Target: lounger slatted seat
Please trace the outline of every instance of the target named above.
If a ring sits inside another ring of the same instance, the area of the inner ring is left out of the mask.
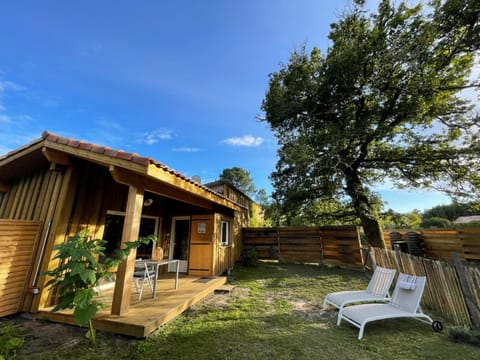
[[[377,266],[371,279],[370,280],[366,290],[352,291],[343,291],[330,293],[326,295],[323,304],[324,307],[329,304],[341,310],[345,306],[355,303],[364,302],[384,302],[389,301],[389,290],[394,279],[396,271],[395,269],[389,269]]]
[[[356,305],[345,307],[339,311],[337,325],[340,325],[342,320],[344,320],[359,328],[358,340],[362,339],[366,324],[373,321],[398,318],[414,318],[432,325],[435,331],[441,331],[442,327],[441,323],[437,321],[433,321],[432,318],[422,312],[420,304],[426,281],[426,277],[422,276],[411,276],[401,273],[400,274],[392,296],[389,302],[385,304],[373,303]]]

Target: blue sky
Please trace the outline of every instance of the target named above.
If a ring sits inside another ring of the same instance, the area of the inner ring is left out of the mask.
[[[199,175],[203,183],[216,180],[223,169],[238,166],[250,171],[257,187],[272,191],[268,178],[276,164],[276,141],[267,124],[257,120],[268,83],[268,74],[278,70],[280,62],[286,63],[292,50],[305,44],[327,49],[329,26],[344,10],[349,1],[288,0],[130,1],[17,1],[3,2],[0,14],[0,155],[39,137],[44,129],[61,135],[152,157],[188,176]],[[389,207],[400,212],[428,208],[441,203],[449,203],[449,199],[434,193],[398,192],[387,187],[378,189]]]

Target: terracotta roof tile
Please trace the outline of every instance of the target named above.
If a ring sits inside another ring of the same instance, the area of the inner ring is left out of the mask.
[[[78,145],[78,148],[88,150],[92,149],[91,148],[91,144],[80,141]]]
[[[67,145],[69,143],[69,139],[62,137],[58,137],[57,142],[61,144]]]
[[[131,160],[132,162],[143,165],[148,166],[150,162],[150,160],[149,158],[136,155],[137,156],[133,156]]]
[[[156,160],[148,157],[144,157],[134,153],[131,153],[120,150],[111,149],[111,148],[73,139],[62,137],[47,131],[43,131],[41,139],[37,139],[26,145],[10,152],[6,156],[0,157],[2,159],[7,157],[33,145],[43,140],[91,151],[93,152],[102,154],[109,157],[130,161],[144,166],[153,165],[183,180],[229,201],[233,202],[221,194],[204,185],[198,183],[171,168]]]
[[[122,159],[125,160],[130,160],[132,159],[132,155],[133,154],[122,151],[118,151],[117,156],[116,154],[116,158]]]
[[[73,147],[78,147],[80,142],[80,141],[72,139],[69,139],[68,143],[66,144]]]
[[[109,156],[115,158],[117,156],[118,152],[118,150],[116,150],[109,148],[105,148],[105,150],[104,154],[107,156]]]
[[[94,144],[92,144],[90,150],[93,152],[97,153],[104,154],[104,152],[105,148],[101,146]]]

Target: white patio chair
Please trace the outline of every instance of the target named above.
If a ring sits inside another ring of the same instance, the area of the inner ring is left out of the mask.
[[[373,321],[397,318],[406,318],[411,317],[430,324],[436,332],[440,331],[444,328],[439,321],[434,321],[427,315],[422,312],[420,304],[426,281],[426,276],[409,276],[400,272],[392,297],[388,303],[384,304],[375,303],[355,305],[344,308],[340,310],[338,318],[337,325],[340,325],[342,319],[359,328],[358,340],[362,339],[366,324]]]
[[[153,292],[153,282],[155,278],[155,270],[153,266],[149,266],[147,262],[143,261],[136,261],[135,266],[134,273],[133,278],[134,276],[134,282],[136,290],[139,294],[139,301],[141,301],[144,285],[145,281]]]
[[[344,307],[353,303],[366,302],[384,302],[389,301],[389,290],[394,279],[396,271],[395,269],[389,269],[377,266],[369,283],[366,290],[333,292],[326,295],[323,304],[323,308],[328,304],[332,305],[340,310]]]

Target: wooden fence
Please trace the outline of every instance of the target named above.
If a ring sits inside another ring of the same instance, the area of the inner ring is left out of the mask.
[[[244,251],[255,249],[260,259],[277,259],[285,261],[312,262],[331,262],[359,266],[363,265],[358,229],[354,226],[340,226],[336,227],[289,227],[267,228],[244,228],[242,231],[242,243]]]
[[[390,268],[395,268],[399,271],[412,275],[427,275],[427,283],[422,300],[422,304],[456,325],[478,328],[480,316],[480,269],[474,266],[465,265],[458,262],[454,264],[443,261],[418,257],[399,251],[394,251],[387,249],[371,248],[369,254],[377,265]],[[462,287],[462,281],[467,285]]]
[[[480,228],[459,228],[457,229],[424,229],[414,230],[417,233],[425,251],[425,255],[430,258],[442,259],[450,262],[452,258],[452,252],[458,253],[463,259],[471,261],[480,261]],[[387,248],[391,249],[390,235],[393,231],[401,234],[402,240],[405,239],[406,233],[413,230],[383,230],[383,233]]]

